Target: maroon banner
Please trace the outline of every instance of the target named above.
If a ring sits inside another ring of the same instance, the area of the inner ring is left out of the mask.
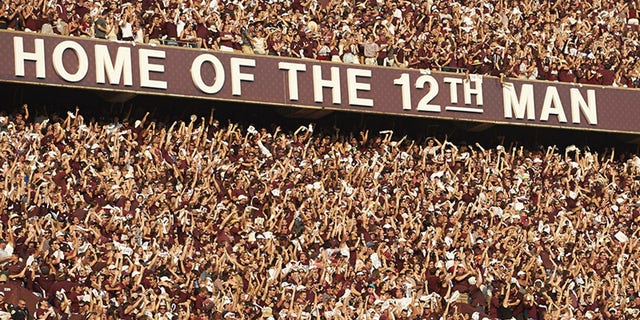
[[[165,95],[299,107],[463,120],[471,121],[634,133],[640,133],[639,113],[636,109],[640,96],[640,91],[616,88],[549,82],[509,80],[502,85],[495,77],[472,75],[467,79],[462,74],[325,62],[253,55],[234,54],[165,46],[151,46],[78,38],[63,37],[0,31],[0,81]]]

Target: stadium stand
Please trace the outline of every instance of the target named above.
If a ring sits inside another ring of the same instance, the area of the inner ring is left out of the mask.
[[[34,117],[26,105],[17,112],[0,117],[0,139],[2,227],[0,293],[0,318],[25,309],[37,319],[546,319],[614,319],[637,318],[640,311],[638,252],[640,157],[620,157],[611,149],[601,154],[573,146],[530,151],[519,147],[455,144],[447,139],[429,138],[419,143],[390,131],[343,133],[311,125],[292,130],[258,128],[238,123],[221,124],[213,115],[165,124],[145,116],[138,120],[88,121],[76,110],[61,117]]]
[[[475,73],[526,79],[534,79],[636,88],[640,85],[638,69],[638,16],[636,0],[618,1],[611,0],[587,1],[472,1],[411,1],[264,0],[184,1],[180,0],[117,2],[85,0],[28,0],[24,1],[6,1],[0,12],[0,28],[114,40],[132,41],[157,45],[171,45],[250,53],[401,67]]]
[[[222,123],[213,114],[181,121],[170,115],[95,119],[77,109],[61,115],[33,113],[26,104],[18,112],[0,113],[0,319],[436,319],[640,319],[639,235],[640,211],[640,157],[611,148],[597,151],[581,146],[531,148],[453,139],[444,134],[424,139],[387,130],[346,132],[313,124],[290,129],[235,122]],[[640,86],[637,1],[585,1],[482,1],[474,0],[374,1],[300,0],[164,1],[5,0],[0,8],[0,29],[209,50],[372,65],[633,88]]]

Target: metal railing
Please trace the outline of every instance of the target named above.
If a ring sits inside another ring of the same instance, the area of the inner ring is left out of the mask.
[[[198,41],[185,41],[170,39],[157,39],[160,43],[161,45],[174,46],[183,47],[198,48]]]

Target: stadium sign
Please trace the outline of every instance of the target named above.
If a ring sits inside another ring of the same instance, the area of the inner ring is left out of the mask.
[[[11,32],[0,32],[0,51],[5,58],[0,65],[0,81],[153,94],[312,108],[464,120],[471,121],[530,125],[619,132],[640,133],[640,122],[637,118],[636,104],[640,99],[640,91],[613,88],[549,82],[513,80],[501,84],[498,78],[419,70],[334,63],[298,59],[225,53],[173,47],[157,47],[128,43]]]

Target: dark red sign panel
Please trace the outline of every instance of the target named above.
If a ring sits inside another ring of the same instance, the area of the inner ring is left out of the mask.
[[[467,79],[461,74],[324,62],[252,55],[233,54],[175,47],[160,47],[78,38],[60,37],[26,33],[0,32],[0,53],[3,58],[0,67],[0,81],[4,81],[165,95],[315,108],[500,123],[532,125],[592,130],[640,133],[638,105],[640,91],[614,88],[536,81],[508,81],[501,85],[497,78],[472,75]]]

